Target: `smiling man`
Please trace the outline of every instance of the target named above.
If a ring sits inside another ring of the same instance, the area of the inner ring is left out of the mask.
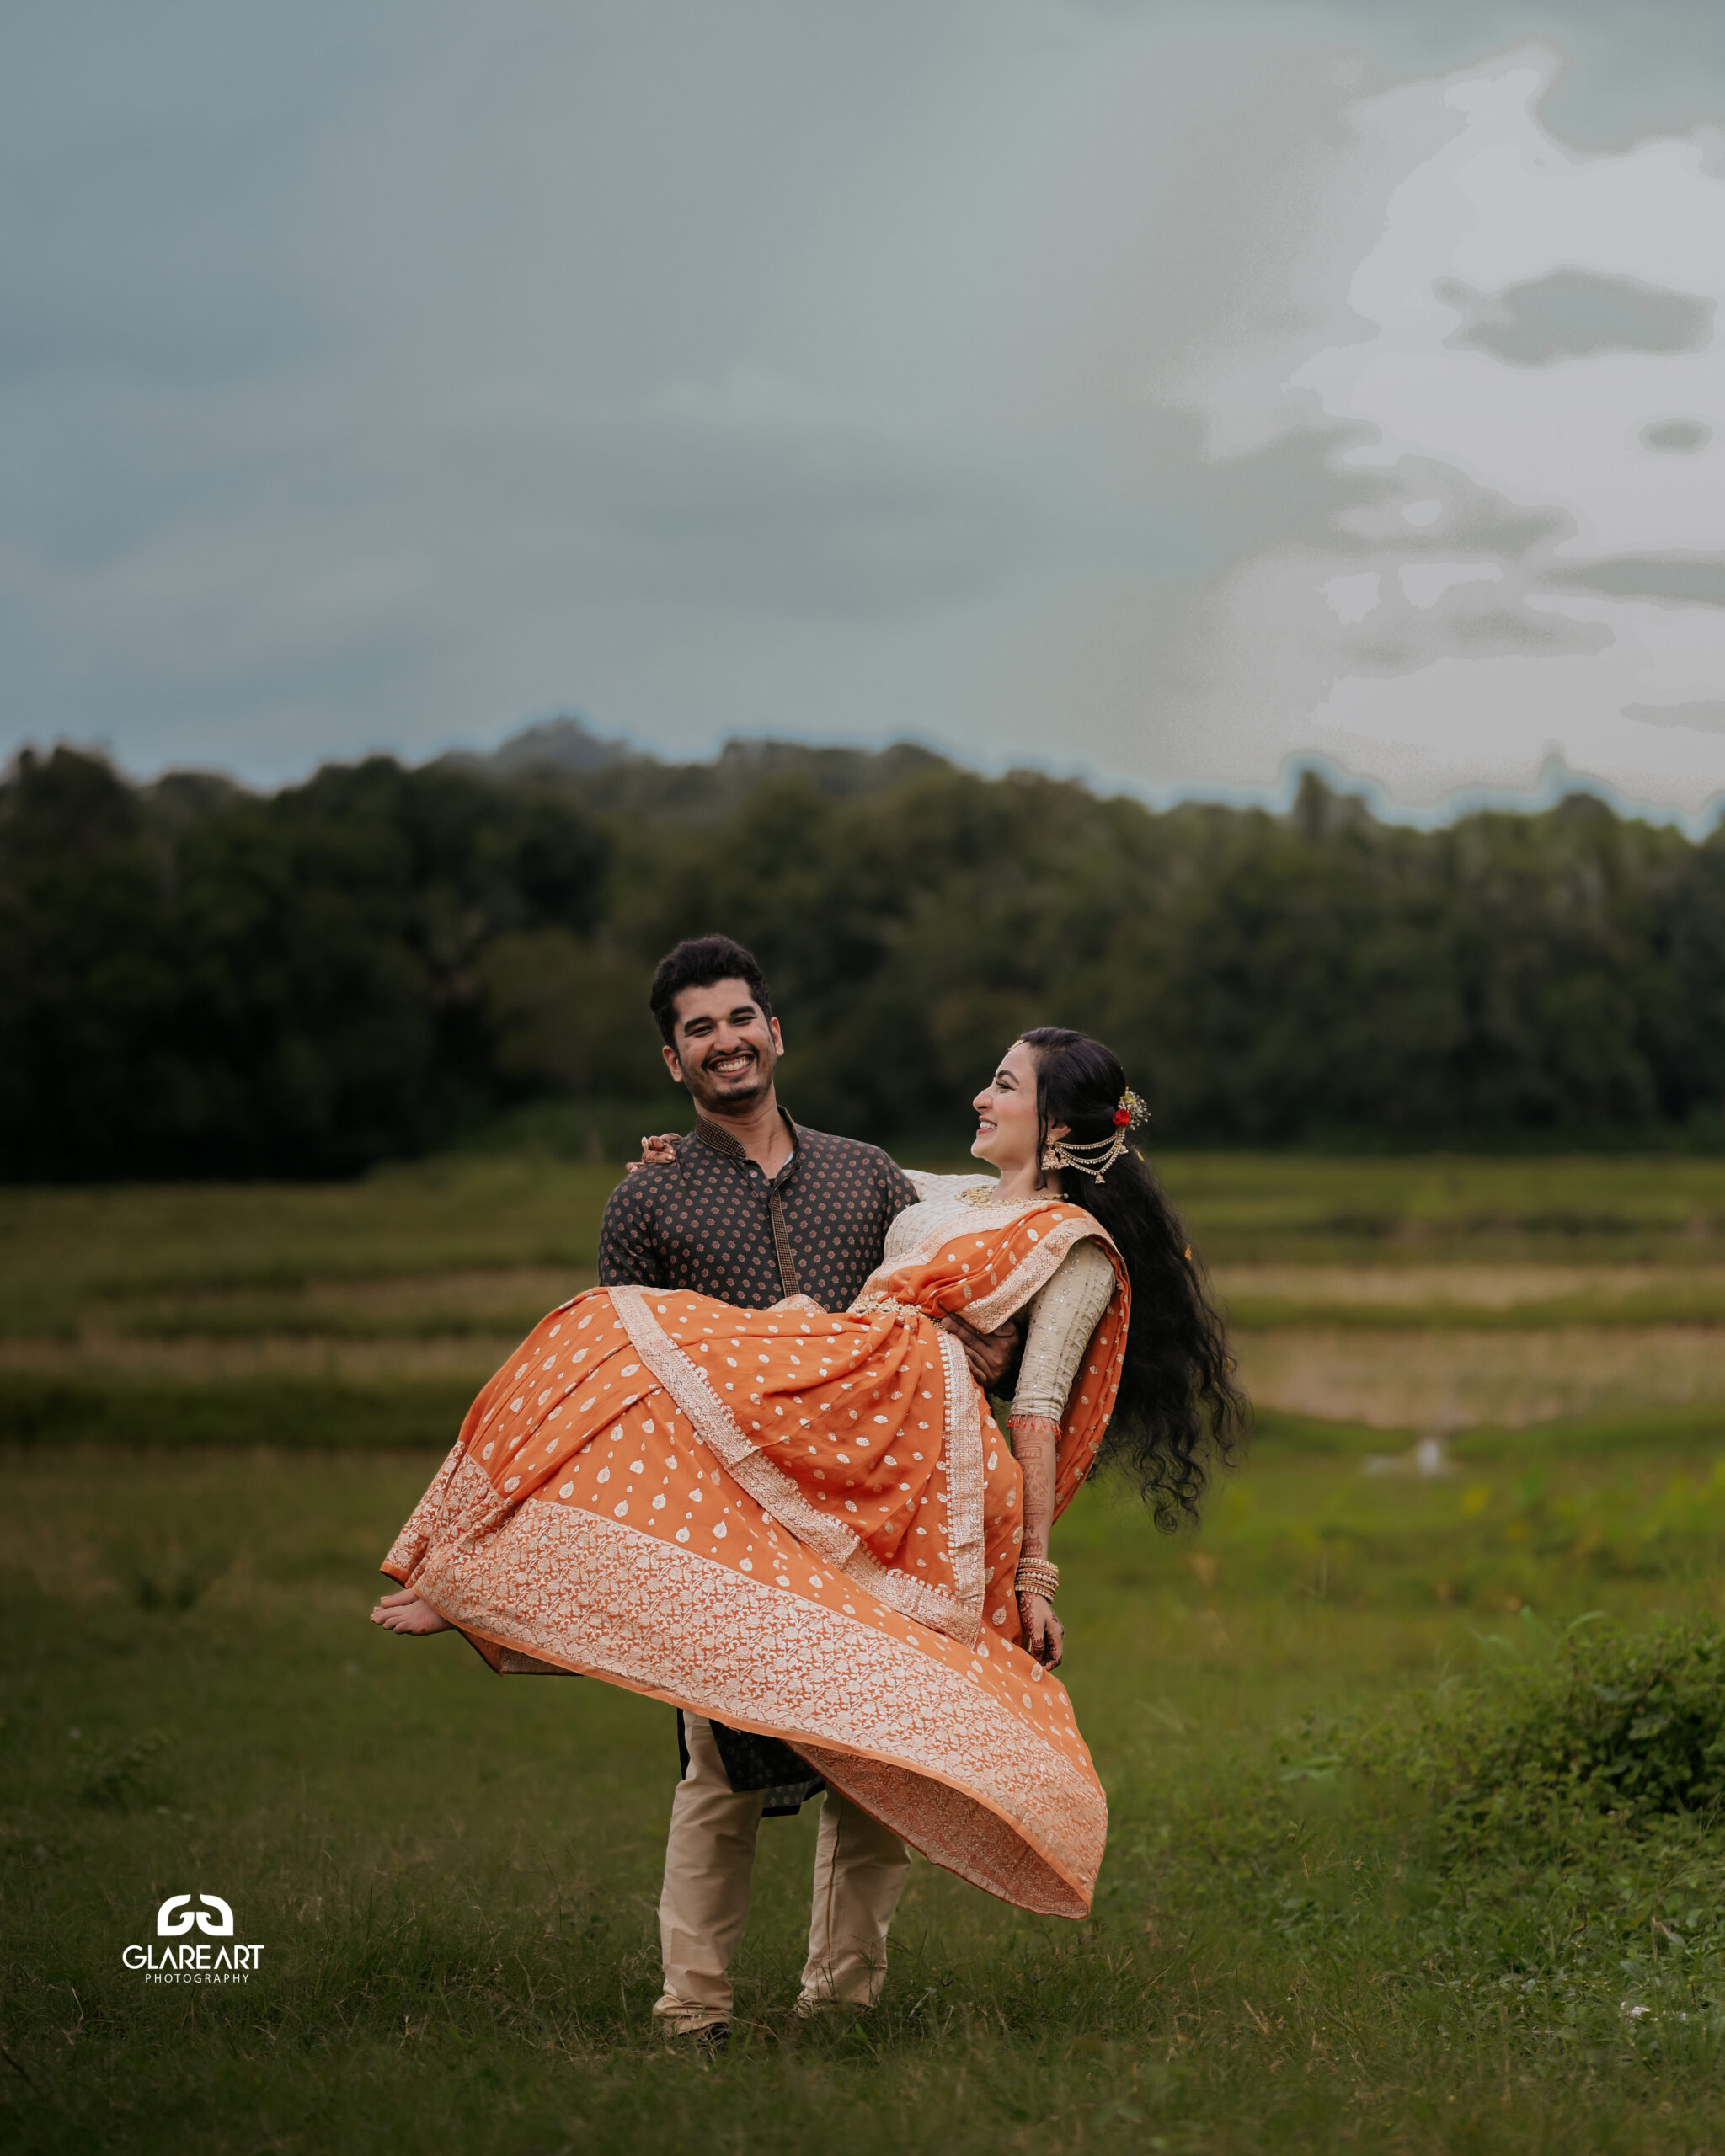
[[[659,963],[649,994],[671,1080],[688,1091],[697,1118],[690,1135],[649,1142],[649,1158],[612,1193],[601,1231],[601,1283],[689,1289],[745,1308],[762,1309],[798,1292],[832,1311],[847,1307],[880,1261],[888,1224],[920,1195],[911,1179],[879,1148],[797,1125],[777,1102],[776,1075],[784,1046],[765,976],[751,953],[728,937],[710,936],[681,942]],[[670,2035],[719,2042],[727,2031],[733,1999],[729,1972],[746,1918],[756,1829],[761,1817],[794,1812],[824,1785],[799,1756],[782,1743],[683,1713],[679,1719],[683,1774],[674,1799],[660,1913],[665,1988],[654,2009]],[[856,1805],[827,1790],[817,1841],[813,1915],[798,2009],[873,2005],[884,1979],[887,1931],[909,1865],[903,1843]],[[964,1327],[966,1355],[984,1384],[998,1385],[1017,1342],[1006,1334],[985,1340]]]

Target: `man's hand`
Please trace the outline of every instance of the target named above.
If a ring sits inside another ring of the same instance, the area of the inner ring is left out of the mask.
[[[972,1374],[987,1394],[996,1391],[1018,1351],[1023,1331],[1023,1320],[1017,1315],[995,1332],[985,1335],[957,1315],[946,1315],[937,1321],[941,1328],[961,1342]]]
[[[642,1137],[642,1157],[640,1161],[628,1162],[626,1172],[633,1175],[639,1166],[645,1165],[668,1165],[675,1161],[675,1134],[665,1133]]]

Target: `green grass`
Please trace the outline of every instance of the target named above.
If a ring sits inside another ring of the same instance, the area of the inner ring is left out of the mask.
[[[215,1446],[253,1449],[261,1445],[311,1451],[441,1446],[452,1443],[476,1388],[441,1380],[419,1383],[398,1379],[371,1385],[289,1379],[172,1383],[43,1378],[27,1374],[0,1373],[0,1444],[24,1445],[56,1454],[93,1444],[182,1450]]]
[[[530,1267],[560,1269],[590,1278],[604,1201],[620,1173],[614,1166],[516,1158],[451,1156],[341,1184],[121,1186],[74,1189],[0,1189],[0,1304],[8,1331],[31,1334],[80,1324],[91,1312],[117,1313],[169,1297],[245,1294],[296,1298],[318,1284]]]
[[[1113,1835],[1093,1920],[1080,1926],[1023,1917],[918,1864],[895,1929],[892,1975],[879,2014],[849,2030],[799,2031],[788,2015],[806,1914],[812,1820],[766,1825],[740,1978],[740,2040],[710,2067],[664,2056],[647,2018],[657,1982],[653,1907],[676,1754],[668,1712],[595,1684],[494,1679],[457,1640],[396,1641],[363,1622],[377,1556],[430,1472],[428,1457],[13,1453],[6,1538],[0,2137],[20,2150],[599,2151],[1124,2149],[1666,2150],[1717,2146],[1725,2129],[1716,2022],[1624,2019],[1609,1982],[1582,1998],[1560,2041],[1517,1924],[1447,1930],[1450,1889],[1417,1801],[1336,1769],[1349,1729],[1478,1665],[1478,1641],[1531,1603],[1551,1620],[1600,1608],[1629,1619],[1717,1608],[1725,1550],[1725,1449],[1689,1439],[1554,1456],[1539,1476],[1473,1461],[1447,1480],[1367,1476],[1350,1449],[1316,1454],[1284,1429],[1219,1497],[1201,1539],[1164,1540],[1119,1498],[1088,1494],[1062,1531],[1073,1692],[1110,1796]],[[166,1893],[211,1888],[229,1898],[264,1967],[243,1991],[152,1988],[120,1966]]]
[[[1725,1160],[1694,1157],[1572,1155],[1542,1159],[1429,1155],[1371,1159],[1271,1155],[1173,1153],[1158,1162],[1165,1182],[1214,1262],[1401,1257],[1411,1260],[1537,1257],[1673,1262],[1717,1256],[1725,1225]]]
[[[78,1315],[83,1304],[173,1294],[300,1293],[312,1283],[534,1267],[590,1267],[595,1261],[599,1213],[620,1171],[616,1166],[531,1156],[450,1155],[337,1185],[201,1185],[0,1190],[0,1298],[13,1330]],[[1213,1261],[1559,1255],[1679,1262],[1718,1257],[1725,1229],[1725,1159],[1596,1155],[1512,1161],[1466,1158],[1324,1159],[1308,1156],[1173,1153],[1160,1162],[1166,1182]]]
[[[1229,1323],[1235,1331],[1271,1331],[1315,1326],[1373,1331],[1402,1330],[1412,1325],[1445,1331],[1534,1331],[1562,1325],[1634,1330],[1656,1325],[1715,1328],[1725,1324],[1725,1281],[1712,1278],[1697,1284],[1679,1275],[1630,1294],[1581,1293],[1551,1298],[1532,1298],[1497,1306],[1437,1295],[1417,1302],[1231,1294],[1224,1296]]]
[[[398,1641],[364,1623],[379,1556],[450,1441],[474,1385],[544,1308],[589,1281],[613,1166],[478,1153],[339,1186],[0,1192],[0,2145],[25,2151],[541,2152],[1064,2151],[1686,2151],[1725,2146],[1720,1988],[1696,1940],[1725,1890],[1708,1828],[1580,1867],[1459,1861],[1418,1789],[1358,1765],[1487,1664],[1486,1641],[1605,1610],[1632,1625],[1725,1608],[1725,1396],[1628,1406],[1514,1429],[1505,1405],[1447,1440],[1447,1473],[1410,1472],[1432,1376],[1548,1333],[1615,1369],[1632,1353],[1706,1365],[1706,1329],[1725,1320],[1725,1162],[1699,1158],[1467,1161],[1171,1155],[1166,1177],[1233,1297],[1247,1363],[1280,1341],[1407,1372],[1396,1428],[1262,1407],[1250,1463],[1218,1490],[1199,1538],[1160,1539],[1131,1506],[1091,1492],[1060,1530],[1074,1696],[1111,1800],[1112,1837],[1092,1922],[1027,1919],[919,1863],[900,1912],[883,2007],[852,2028],[799,2030],[789,2015],[806,1920],[813,1817],[764,1828],[733,2056],[706,2065],[665,2054],[648,2021],[658,1977],[654,1908],[676,1754],[669,1713],[597,1684],[496,1679],[457,1641]],[[243,1990],[148,1988],[120,1964],[166,1893],[224,1894],[264,1965]]]

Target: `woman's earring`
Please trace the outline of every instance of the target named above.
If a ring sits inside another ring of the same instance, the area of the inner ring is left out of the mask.
[[[1058,1168],[1061,1164],[1057,1146],[1049,1144],[1042,1155],[1040,1165],[1044,1171]]]

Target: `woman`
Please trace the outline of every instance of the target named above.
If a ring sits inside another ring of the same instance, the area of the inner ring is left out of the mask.
[[[755,1312],[676,1289],[590,1290],[549,1314],[473,1403],[457,1444],[383,1565],[404,1587],[373,1610],[374,1622],[409,1633],[458,1627],[499,1670],[563,1669],[589,1673],[793,1744],[820,1774],[934,1860],[1027,1909],[1076,1916],[1087,1912],[1105,1838],[1106,1805],[1063,1687],[1051,1678],[1063,1653],[1049,1531],[1081,1481],[1105,1459],[1130,1466],[1162,1526],[1196,1511],[1211,1448],[1226,1457],[1244,1414],[1221,1333],[1172,1212],[1127,1138],[1140,1110],[1112,1052],[1080,1033],[1039,1027],[1015,1043],[981,1095],[973,1151],[999,1178],[920,1177],[925,1197],[892,1223],[883,1262],[849,1312],[832,1315],[799,1295]],[[1030,1317],[1007,1448],[941,1317],[960,1315],[986,1331],[1023,1309]]]

